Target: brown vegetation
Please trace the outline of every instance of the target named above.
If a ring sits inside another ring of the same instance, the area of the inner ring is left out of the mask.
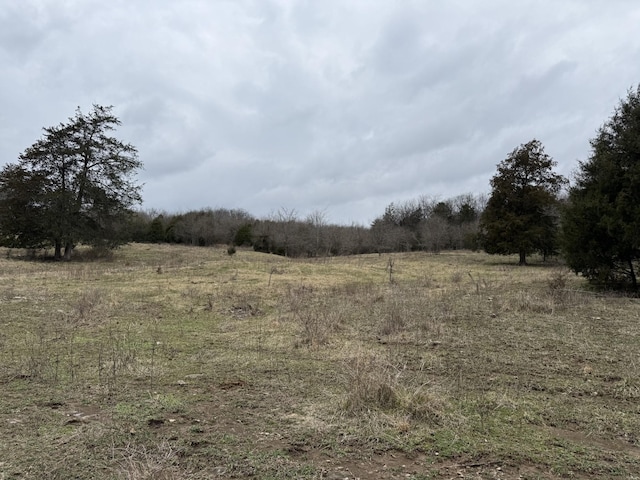
[[[374,254],[335,258],[294,260],[239,248],[233,257],[223,248],[208,249],[163,245],[131,245],[116,251],[110,261],[44,262],[22,260],[20,251],[0,259],[0,380],[3,392],[0,409],[0,478],[76,478],[169,479],[240,478],[551,478],[632,478],[640,475],[637,345],[640,326],[636,299],[592,294],[580,278],[567,275],[560,265],[546,266],[534,259],[530,267],[518,268],[513,260],[466,252],[393,254],[393,280],[389,276],[389,256]]]

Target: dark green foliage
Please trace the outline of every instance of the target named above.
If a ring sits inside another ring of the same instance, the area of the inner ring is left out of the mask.
[[[233,243],[237,246],[241,246],[245,245],[249,246],[253,244],[253,239],[252,224],[245,224],[238,229],[234,237]]]
[[[260,235],[255,242],[253,246],[254,251],[265,253],[272,253],[272,247],[270,244],[268,235]]]
[[[153,219],[149,226],[148,235],[148,241],[152,243],[160,243],[165,241],[166,237],[164,223],[164,219],[161,214]]]
[[[44,136],[20,155],[19,164],[6,166],[0,174],[0,227],[2,242],[6,245],[18,247],[55,246],[55,258],[61,258],[64,247],[64,258],[69,259],[75,242],[81,242],[97,246],[113,247],[121,243],[126,235],[124,226],[132,205],[141,201],[139,189],[129,178],[143,165],[138,161],[136,148],[108,135],[120,122],[111,112],[112,107],[95,106],[87,116],[78,109],[68,123],[44,129]]]
[[[407,202],[399,205],[392,203],[386,207],[384,214],[380,220],[383,224],[405,228],[414,232],[425,215],[420,205],[415,202]]]
[[[131,242],[144,243],[149,242],[149,232],[151,223],[156,214],[152,214],[148,212],[134,211],[126,223],[123,227],[126,233],[126,241]]]
[[[14,247],[36,249],[47,245],[45,227],[46,220],[39,198],[40,188],[46,179],[36,172],[31,172],[18,165],[5,165],[0,175],[0,241],[2,245],[12,248]]]
[[[454,213],[453,208],[451,204],[447,202],[438,202],[434,207],[432,211],[432,215],[436,216],[448,222],[452,222],[454,218]]]
[[[486,252],[492,254],[519,254],[519,264],[526,264],[526,256],[537,251],[546,255],[555,253],[557,242],[557,195],[567,180],[552,171],[556,163],[544,151],[542,144],[537,140],[533,140],[516,148],[498,166],[498,173],[491,179],[492,192],[481,218],[482,241]]]
[[[465,234],[463,238],[463,243],[462,245],[464,249],[470,250],[476,252],[480,247],[481,240],[477,232],[470,232]]]
[[[458,224],[469,223],[476,221],[478,217],[478,213],[475,207],[469,203],[463,203],[460,207],[459,211],[455,217],[455,219]]]
[[[599,130],[595,138],[591,140],[592,153],[587,162],[581,162],[575,185],[570,191],[569,202],[563,214],[563,238],[565,254],[568,265],[577,273],[581,273],[592,282],[610,288],[628,288],[638,292],[637,274],[640,258],[640,85],[635,91],[629,91],[626,99],[622,100],[611,117]]]

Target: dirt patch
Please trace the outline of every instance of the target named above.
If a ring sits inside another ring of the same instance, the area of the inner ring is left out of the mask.
[[[67,404],[62,402],[52,401],[41,404],[43,407],[48,408],[58,413],[63,416],[63,424],[84,423],[92,421],[99,421],[103,422],[105,420],[103,412],[100,408],[94,405],[74,404]]]
[[[554,436],[586,447],[593,447],[607,451],[619,452],[627,454],[637,459],[640,459],[640,448],[637,447],[623,440],[611,439],[606,439],[600,438],[580,432],[554,427],[544,427],[548,432]]]
[[[320,450],[301,451],[298,449],[290,454],[306,459],[323,471],[323,478],[334,480],[388,480],[426,477],[431,478],[456,479],[497,479],[506,480],[543,477],[551,479],[558,478],[533,466],[517,466],[505,465],[500,462],[488,460],[469,463],[441,462],[438,457],[421,454],[408,454],[401,452],[386,452],[370,456],[369,458],[357,460],[347,458],[339,459]]]
[[[228,381],[222,382],[217,386],[222,390],[231,390],[244,387],[248,384],[245,381],[241,380],[230,380]]]

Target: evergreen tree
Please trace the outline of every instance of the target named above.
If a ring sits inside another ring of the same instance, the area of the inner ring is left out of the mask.
[[[142,165],[133,146],[122,142],[108,134],[121,123],[111,112],[112,107],[93,106],[93,110],[85,115],[78,109],[69,122],[44,129],[45,135],[21,154],[18,165],[8,165],[0,173],[0,228],[3,244],[19,247],[54,246],[56,257],[68,259],[76,242],[114,246],[123,241],[120,230],[124,217],[128,215],[133,204],[140,202],[139,186],[135,185],[130,178]]]
[[[554,253],[556,245],[557,231],[557,197],[566,180],[552,171],[556,163],[545,153],[541,142],[535,139],[513,150],[505,160],[498,164],[498,173],[491,179],[492,192],[481,218],[482,241],[486,252],[492,254],[519,254],[519,265],[526,265],[526,256],[536,252],[547,254]]]
[[[562,235],[567,264],[577,273],[581,273],[593,283],[615,288],[629,288],[638,292],[637,274],[640,260],[640,85],[635,91],[630,90],[627,96],[616,108],[612,116],[599,130],[595,138],[591,140],[592,151],[589,159],[580,164],[575,186],[571,188],[567,207],[563,210]]]
[[[165,241],[166,237],[164,223],[164,219],[163,215],[157,215],[151,222],[149,226],[148,231],[147,237],[149,242],[154,243],[161,243]]]

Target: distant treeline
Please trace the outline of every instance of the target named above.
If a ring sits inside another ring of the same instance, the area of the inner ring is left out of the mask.
[[[445,200],[422,197],[416,200],[390,204],[382,215],[374,220],[370,226],[354,225],[349,226],[330,224],[324,211],[316,211],[302,218],[293,210],[282,208],[267,218],[259,219],[241,209],[206,209],[177,214],[150,212],[136,212],[129,229],[131,241],[147,243],[171,243],[205,247],[220,244],[251,247],[257,251],[292,257],[310,257],[409,251],[433,251],[456,249],[476,249],[480,247],[478,243],[478,223],[486,202],[485,197],[468,194]]]

